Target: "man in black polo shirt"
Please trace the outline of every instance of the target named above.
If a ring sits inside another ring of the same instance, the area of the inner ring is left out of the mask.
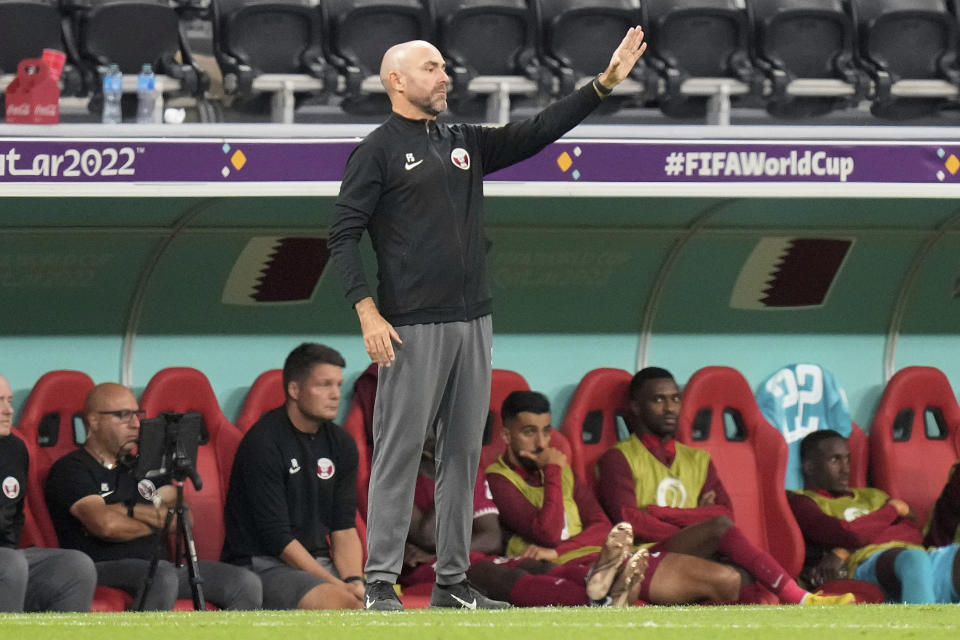
[[[303,343],[289,354],[282,369],[286,404],[264,414],[245,436],[235,456],[225,507],[226,539],[221,559],[250,568],[263,580],[265,608],[288,609],[359,609],[365,588],[362,576],[362,546],[355,527],[358,452],[351,436],[331,421],[337,416],[345,361],[338,352],[321,344]]]
[[[13,395],[8,381],[0,375],[0,612],[45,611],[88,611],[95,588],[96,575],[93,563],[85,554],[72,550],[30,547],[25,549],[17,549],[25,520],[24,501],[27,489],[29,459],[26,444],[12,433]]]
[[[164,478],[137,480],[131,467],[121,463],[139,438],[141,411],[134,395],[123,385],[106,383],[95,386],[87,396],[84,410],[88,433],[83,447],[60,458],[51,468],[45,487],[46,501],[62,547],[82,550],[94,560],[97,571],[97,584],[126,590],[138,602],[157,543],[157,531],[163,526],[167,511],[175,505],[176,489]],[[220,562],[200,561],[198,565],[206,599],[224,609],[255,609],[260,607],[262,597],[260,581],[250,571]],[[143,608],[150,610],[172,610],[177,598],[191,598],[187,566],[177,567],[162,559]]]

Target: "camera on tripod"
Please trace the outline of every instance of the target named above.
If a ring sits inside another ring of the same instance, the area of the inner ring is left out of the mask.
[[[201,414],[197,412],[180,413],[164,412],[153,418],[143,420],[140,427],[139,452],[135,473],[137,479],[151,479],[165,475],[182,483],[186,478],[190,479],[196,490],[202,489],[202,479],[196,469],[198,445],[207,443],[208,437],[206,427]]]
[[[140,422],[139,453],[134,471],[137,480],[167,477],[176,480],[176,503],[166,514],[163,526],[158,532],[155,550],[136,609],[143,610],[155,577],[159,560],[165,549],[165,543],[175,515],[176,525],[176,539],[174,546],[177,566],[181,566],[181,560],[185,558],[189,576],[195,610],[201,611],[205,609],[205,604],[189,509],[184,502],[184,480],[189,477],[195,489],[199,491],[202,487],[202,480],[196,469],[198,446],[209,441],[206,426],[200,413],[194,412],[180,413],[166,412]]]

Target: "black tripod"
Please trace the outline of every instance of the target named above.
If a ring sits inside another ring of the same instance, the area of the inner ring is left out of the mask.
[[[198,491],[202,488],[202,482],[199,475],[189,463],[182,464],[182,460],[174,459],[173,484],[176,488],[176,502],[174,508],[167,512],[163,528],[158,534],[157,543],[144,586],[137,607],[137,611],[143,611],[147,596],[153,584],[161,554],[163,553],[173,517],[176,516],[175,563],[177,567],[181,567],[185,557],[191,586],[194,608],[197,612],[206,609],[202,588],[202,578],[199,573],[197,556],[192,527],[190,520],[189,509],[183,502],[183,480],[189,477]]]

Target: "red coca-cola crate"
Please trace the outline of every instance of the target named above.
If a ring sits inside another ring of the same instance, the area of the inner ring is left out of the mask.
[[[29,58],[20,61],[16,78],[6,87],[6,123],[53,124],[59,123],[59,103],[60,91],[55,71],[41,58]]]

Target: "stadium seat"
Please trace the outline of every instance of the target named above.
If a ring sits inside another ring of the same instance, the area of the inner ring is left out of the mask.
[[[867,70],[876,86],[871,111],[877,117],[901,120],[932,114],[947,104],[955,104],[960,84],[960,71],[957,67],[958,28],[955,16],[950,13],[947,0],[850,0],[856,26],[860,64]]]
[[[259,419],[263,413],[285,404],[285,394],[283,389],[281,369],[271,369],[260,374],[248,391],[245,397],[235,425],[245,434]]]
[[[55,545],[55,542],[48,544],[32,512],[29,492],[24,498],[24,514],[25,520],[18,543],[18,548],[37,547],[46,547]],[[23,441],[26,447],[31,466],[36,456],[35,451],[35,445],[26,439],[18,429],[12,429],[11,434]],[[28,475],[28,492],[32,480]]]
[[[354,384],[354,391],[343,427],[353,438],[357,446],[358,451],[357,496],[358,512],[365,522],[367,517],[368,493],[372,455],[372,419],[378,369],[377,364],[371,363]]]
[[[45,47],[66,52],[66,46],[62,39],[61,24],[61,16],[57,0],[0,0],[0,99],[3,91],[16,74],[18,63],[23,59],[40,57]],[[76,95],[82,92],[83,85],[82,79],[70,55],[61,72],[62,87],[61,95]]]
[[[327,62],[323,53],[325,4],[309,0],[215,0],[213,4],[214,26],[214,52],[223,73],[225,91],[238,99],[232,104],[259,107],[269,98],[272,120],[276,122],[292,122],[297,97],[328,94],[337,91],[338,75],[335,68]]]
[[[720,478],[732,501],[735,521],[753,543],[769,551],[792,576],[797,576],[803,566],[805,547],[801,532],[789,507],[783,482],[787,460],[787,446],[781,434],[765,420],[758,407],[748,383],[738,371],[729,367],[709,366],[696,371],[683,389],[682,407],[678,420],[677,439],[685,444],[707,450]]]
[[[743,0],[643,0],[645,23],[650,32],[647,62],[659,72],[665,86],[657,98],[661,111],[672,118],[702,118],[707,116],[713,121],[726,110],[730,101],[746,102],[759,97],[762,91],[763,77],[751,62],[749,18]]]
[[[625,370],[613,368],[598,368],[587,373],[577,385],[564,416],[561,429],[570,444],[572,456],[570,463],[575,472],[594,489],[597,479],[595,464],[601,455],[620,440],[616,422],[628,413],[629,387],[632,375]]]
[[[548,69],[542,66],[537,56],[539,46],[539,16],[536,3],[525,0],[432,0],[437,20],[437,40],[439,49],[448,61],[448,73],[453,81],[449,102],[452,111],[467,115],[486,115],[486,121],[504,123],[509,119],[511,95],[546,98],[551,94],[552,77]]]
[[[197,455],[196,470],[204,483],[199,491],[189,482],[184,482],[184,496],[194,516],[194,533],[198,557],[203,560],[218,560],[224,537],[223,507],[233,460],[243,433],[226,419],[221,410],[209,381],[203,373],[193,368],[173,367],[159,370],[147,384],[140,399],[141,407],[151,418],[165,412],[185,413],[195,411],[202,415],[207,430],[207,440],[202,439]]]
[[[84,403],[87,395],[94,386],[93,380],[83,372],[68,370],[56,370],[45,374],[35,383],[22,408],[19,418],[18,427],[28,445],[31,455],[30,478],[28,489],[28,499],[32,505],[32,514],[47,546],[59,545],[54,527],[45,503],[43,488],[50,468],[56,460],[77,448],[85,439],[85,428],[81,427]]]
[[[800,457],[800,443],[807,434],[817,430],[832,429],[847,438],[851,453],[850,470],[850,484],[854,487],[865,487],[868,466],[867,439],[863,431],[851,420],[846,395],[831,373],[818,365],[809,363],[791,365],[781,368],[761,384],[756,395],[757,402],[765,419],[780,431],[788,446],[788,459],[785,480],[787,490],[803,489],[803,480]]]
[[[559,95],[564,95],[604,70],[609,62],[611,54],[631,26],[644,24],[639,0],[539,0],[542,23],[543,60],[559,79]],[[656,78],[647,68],[646,56],[640,59],[628,79],[619,85],[615,95],[604,101],[601,110],[611,111],[624,106],[638,106],[656,94]]]
[[[434,20],[429,4],[424,4],[419,0],[325,0],[329,29],[328,51],[330,60],[346,79],[346,92],[341,106],[345,112],[356,114],[386,114],[390,112],[390,105],[379,79],[379,70],[383,55],[394,44],[412,40],[434,41]]]
[[[770,81],[771,93],[766,102],[767,111],[778,117],[799,118],[823,115],[833,110],[853,106],[866,97],[870,87],[869,78],[855,64],[854,26],[843,0],[766,0],[748,4],[754,35],[756,62]]]
[[[948,477],[950,467],[960,456],[960,410],[953,390],[947,378],[938,368],[911,365],[895,373],[886,385],[870,428],[870,473],[872,485],[910,504],[921,524],[925,522]]]
[[[194,2],[199,6],[204,0],[72,0],[62,0],[61,6],[66,15],[63,24],[66,45],[77,52],[86,82],[95,92],[89,108],[98,113],[102,101],[100,77],[110,63],[116,63],[124,74],[131,76],[124,84],[124,113],[132,113],[136,103],[136,76],[144,63],[151,63],[161,92],[201,97],[208,84],[208,79],[204,72],[195,64],[181,25],[181,16],[186,17],[194,8],[187,3]]]

